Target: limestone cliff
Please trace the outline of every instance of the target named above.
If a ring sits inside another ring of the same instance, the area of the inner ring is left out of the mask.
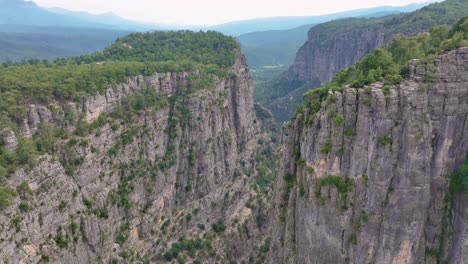
[[[441,3],[432,4],[419,10],[409,13],[369,19],[361,18],[342,19],[325,23],[312,27],[308,33],[308,39],[298,51],[293,64],[282,76],[280,80],[274,83],[271,89],[275,97],[268,106],[280,120],[288,120],[292,114],[297,104],[301,102],[303,93],[312,88],[321,86],[329,82],[336,73],[351,66],[366,55],[370,53],[376,48],[389,44],[394,37],[400,35],[414,35],[418,33],[428,31],[432,26],[445,24],[450,25],[460,18],[468,15],[468,2],[459,0],[448,0]]]
[[[262,247],[269,230],[267,214],[270,209],[266,201],[269,194],[260,191],[253,182],[256,152],[262,148],[258,142],[262,136],[255,116],[252,83],[243,55],[238,51],[236,61],[226,77],[215,77],[213,86],[194,89],[190,84],[190,78],[196,78],[197,73],[156,73],[150,77],[133,76],[125,83],[110,86],[104,94],[86,98],[79,102],[54,102],[50,105],[31,105],[21,128],[22,135],[32,136],[45,126],[62,127],[68,131],[78,130],[80,125],[98,123],[102,116],[110,117],[89,135],[79,135],[57,142],[58,156],[42,155],[33,167],[20,170],[7,179],[7,185],[18,189],[19,196],[0,214],[0,263],[37,263],[41,260],[56,263],[160,263],[176,259],[198,263],[226,263],[232,260],[245,260],[263,256]],[[159,93],[162,98],[158,108],[147,107],[129,121],[119,117],[125,102],[131,100],[134,94]],[[7,132],[4,141],[11,142],[14,135]]]
[[[466,203],[463,196],[458,197],[452,209],[445,199],[448,188],[448,175],[465,162],[468,152],[468,48],[460,48],[441,55],[435,60],[427,64],[412,62],[410,78],[384,91],[382,83],[375,83],[364,89],[345,88],[343,92],[329,96],[334,99],[322,102],[321,110],[313,115],[306,112],[298,117],[282,131],[281,161],[275,199],[276,208],[273,227],[270,263],[434,263],[446,261],[450,263],[467,263],[466,251],[467,238]],[[433,74],[434,82],[426,82],[428,74]]]
[[[311,29],[308,34],[308,39],[304,45],[298,50],[295,60],[288,73],[288,77],[291,81],[302,82],[309,81],[314,84],[323,85],[329,82],[333,76],[341,70],[347,68],[371,52],[377,47],[386,45],[391,41],[393,36],[387,33],[383,24],[376,23],[370,25],[358,26],[345,30],[340,29],[331,30],[326,27],[329,25],[320,25]],[[348,21],[342,21],[342,23],[355,23],[351,19]]]
[[[467,5],[465,1],[449,0],[443,3],[430,5],[411,13],[372,19],[347,19],[329,22],[311,28],[308,34],[308,39],[297,53],[295,61],[288,72],[288,80],[296,82],[304,82],[308,81],[314,84],[322,85],[330,81],[333,76],[341,70],[349,67],[366,55],[370,53],[377,47],[387,45],[396,35],[414,35],[418,33],[428,31],[433,25],[451,24],[460,18],[468,14],[466,10]],[[461,9],[459,13],[449,15],[438,15],[450,12],[454,8]],[[432,20],[425,22],[426,16],[432,16]]]

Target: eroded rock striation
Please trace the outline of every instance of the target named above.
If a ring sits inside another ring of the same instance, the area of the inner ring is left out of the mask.
[[[253,182],[256,151],[261,148],[257,142],[262,136],[255,115],[253,97],[253,85],[243,55],[238,51],[236,61],[227,77],[214,77],[214,85],[191,91],[189,79],[198,73],[157,73],[148,77],[139,76],[128,78],[127,83],[110,86],[104,94],[86,98],[81,102],[54,102],[50,105],[31,105],[21,128],[23,136],[31,136],[44,126],[63,126],[71,132],[80,127],[78,120],[91,124],[103,116],[122,111],[122,103],[133,95],[152,89],[162,95],[160,107],[156,109],[147,108],[130,120],[114,118],[89,134],[58,141],[58,156],[42,155],[33,167],[20,170],[7,179],[7,185],[18,189],[19,196],[0,214],[0,259],[6,263],[37,263],[43,260],[52,263],[112,263],[124,261],[143,263],[161,263],[178,258],[206,263],[226,263],[232,260],[248,260],[249,256],[257,257],[269,232],[267,196],[261,195]]]
[[[274,263],[435,263],[442,260],[451,263],[467,263],[466,197],[458,195],[452,208],[446,198],[450,173],[466,162],[468,150],[468,48],[460,48],[438,56],[433,62],[424,64],[413,61],[411,65],[411,77],[385,91],[382,83],[375,83],[364,89],[345,88],[343,92],[329,95],[335,99],[322,102],[321,110],[313,115],[306,112],[283,130],[280,168],[275,197],[276,206],[272,235],[273,242],[269,262]],[[426,81],[429,74],[433,81]]]
[[[346,31],[336,30],[337,32],[332,30],[322,29],[320,25],[315,28],[311,28],[308,34],[308,39],[304,45],[298,50],[295,60],[288,73],[288,79],[295,82],[304,82],[308,81],[314,84],[323,85],[329,82],[335,74],[341,70],[349,67],[366,55],[370,53],[377,47],[387,45],[393,38],[393,34],[387,33],[383,24],[377,24],[363,27],[357,27]]]

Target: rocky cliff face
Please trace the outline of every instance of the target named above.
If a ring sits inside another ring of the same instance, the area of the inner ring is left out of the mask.
[[[293,113],[296,105],[301,102],[303,93],[310,89],[321,86],[329,82],[340,70],[348,68],[378,47],[389,44],[394,37],[400,35],[411,36],[423,32],[427,32],[432,26],[441,25],[451,25],[458,19],[468,15],[468,2],[457,0],[447,0],[440,3],[435,3],[416,11],[382,18],[362,19],[343,19],[325,23],[312,27],[308,33],[308,39],[298,51],[293,64],[288,71],[284,72],[280,80],[271,84],[271,89],[275,97],[266,106],[270,108],[278,119],[282,121],[288,120]]]
[[[341,70],[349,67],[379,46],[383,46],[389,43],[394,35],[386,32],[383,24],[377,24],[366,27],[358,27],[347,30],[330,30],[321,25],[311,28],[308,34],[308,39],[302,47],[298,50],[293,64],[288,71],[284,73],[278,85],[280,90],[284,90],[280,97],[276,98],[271,105],[268,105],[276,115],[280,121],[288,120],[292,114],[297,104],[301,102],[303,94],[309,89],[323,85],[329,82],[335,74]]]
[[[450,25],[458,19],[467,15],[466,9],[467,5],[466,1],[449,0],[436,4],[432,4],[419,10],[398,15],[371,19],[346,19],[328,22],[311,28],[308,34],[308,40],[298,51],[294,62],[287,74],[287,79],[291,82],[296,82],[322,85],[330,81],[333,76],[341,70],[349,67],[378,47],[386,45],[397,35],[415,35],[419,33],[428,31],[432,26],[445,24]],[[442,15],[448,13],[452,15]],[[431,19],[427,19],[428,15]]]
[[[255,115],[253,99],[253,85],[243,57],[240,53],[227,78],[215,78],[214,85],[193,91],[189,81],[197,73],[157,73],[149,77],[131,77],[126,83],[112,86],[102,95],[84,99],[81,103],[71,102],[55,102],[50,106],[32,105],[21,129],[23,135],[32,136],[45,126],[62,127],[69,131],[77,130],[82,122],[93,123],[103,116],[115,116],[88,135],[75,136],[58,141],[58,156],[41,155],[35,166],[21,170],[7,180],[7,185],[18,189],[19,195],[12,205],[3,210],[0,216],[0,263],[37,263],[42,260],[52,263],[160,263],[177,259],[207,263],[225,263],[234,260],[263,257],[262,246],[269,230],[267,214],[270,208],[266,202],[268,195],[258,190],[253,182],[256,150],[261,149],[257,142],[262,137]],[[148,89],[156,90],[161,96],[159,108],[146,108],[128,122],[114,114],[122,111],[123,102]],[[14,147],[14,136],[9,131],[3,139]]]
[[[298,50],[295,60],[288,73],[288,79],[295,82],[304,82],[308,81],[315,84],[323,85],[329,82],[333,76],[341,70],[349,67],[366,55],[370,53],[377,47],[387,45],[391,40],[393,36],[386,32],[383,24],[377,24],[366,27],[358,27],[350,30],[334,32],[333,30],[322,30],[319,25],[317,28],[313,27],[308,34],[308,39],[304,45]]]
[[[347,20],[342,21],[331,22],[316,26],[311,28],[308,34],[308,39],[302,47],[298,50],[293,64],[283,76],[279,82],[277,90],[282,90],[272,104],[268,105],[276,115],[279,120],[287,120],[292,114],[296,105],[300,103],[302,99],[302,95],[309,89],[323,85],[329,82],[335,74],[341,70],[349,67],[379,46],[387,45],[391,41],[395,34],[387,32],[384,25],[380,23],[360,25],[346,30],[342,29],[341,24],[345,24]],[[350,18],[349,23],[353,23],[356,21]],[[329,24],[332,28],[328,28]]]
[[[466,254],[467,236],[466,203],[461,196],[457,198],[452,209],[445,199],[448,188],[448,175],[465,162],[468,152],[468,48],[461,48],[439,56],[433,63],[424,64],[412,62],[411,78],[385,91],[381,83],[376,83],[365,89],[346,88],[343,92],[330,95],[317,114],[311,115],[307,111],[284,129],[282,135],[281,164],[275,199],[276,207],[272,238],[271,263],[434,263],[446,261],[450,263],[466,263],[468,259]],[[435,82],[426,82],[428,74],[435,78]]]

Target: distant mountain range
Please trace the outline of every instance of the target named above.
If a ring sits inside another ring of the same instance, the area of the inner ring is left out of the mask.
[[[100,50],[112,43],[115,39],[131,32],[157,29],[156,25],[147,25],[142,23],[126,20],[111,14],[95,15],[58,9],[45,9],[31,1],[15,0],[0,0],[0,61],[14,61],[32,59],[53,59],[59,57],[69,57]]]
[[[238,37],[242,45],[243,50],[247,58],[249,66],[254,67],[262,66],[289,65],[293,62],[296,52],[304,43],[307,39],[307,33],[310,29],[314,25],[338,19],[350,17],[369,18],[375,18],[407,12],[411,12],[431,3],[431,1],[426,3],[412,4],[399,7],[389,6],[385,6],[374,8],[362,9],[315,17],[283,17],[262,19],[228,23],[217,27],[218,31],[230,32],[225,30],[232,30],[239,25],[237,29],[241,30],[240,25],[244,25],[255,24],[252,28],[286,28],[295,25],[301,25],[293,28],[270,30],[253,32],[240,35]]]
[[[158,29],[165,29],[170,26],[158,25],[128,20],[111,13],[98,14],[96,15],[84,12],[72,11],[60,8],[51,8],[47,10],[60,15],[66,16],[72,18],[92,24],[102,25],[101,26],[135,31],[144,31]]]
[[[168,30],[186,29],[195,30],[216,30],[228,35],[237,36],[248,33],[260,31],[293,29],[304,25],[317,24],[345,17],[363,17],[373,14],[380,16],[393,13],[414,11],[434,1],[403,6],[386,6],[348,11],[332,14],[317,16],[289,17],[274,17],[237,21],[208,27],[175,25],[167,24],[154,24],[128,20],[120,17],[111,13],[101,14],[96,15],[84,12],[71,11],[60,8],[44,8],[39,6],[32,1],[16,0],[0,0],[0,25],[10,25],[10,31],[15,31],[16,26],[40,26],[92,28],[133,31]]]
[[[13,61],[36,58],[43,59],[53,59],[59,57],[69,57],[101,50],[119,37],[136,31],[173,30],[183,29],[198,30],[215,30],[230,35],[237,36],[242,44],[250,64],[256,66],[282,64],[290,64],[296,51],[307,40],[307,32],[312,25],[344,17],[357,17],[380,16],[402,12],[411,11],[429,3],[407,5],[402,7],[394,7],[390,6],[356,10],[321,16],[299,17],[278,17],[257,19],[233,22],[210,27],[183,26],[143,23],[122,18],[111,13],[95,15],[84,12],[78,12],[57,8],[43,8],[31,1],[17,0],[0,0],[0,62],[9,60]]]
[[[307,39],[307,33],[313,25],[309,24],[295,28],[284,30],[274,30],[254,32],[245,34],[238,36],[243,51],[248,61],[250,67],[273,65],[291,64],[297,51]]]
[[[403,6],[384,6],[372,8],[360,9],[318,16],[304,16],[300,17],[296,16],[288,17],[274,17],[246,20],[232,22],[205,28],[207,29],[216,30],[228,35],[237,36],[248,33],[261,31],[276,30],[285,30],[299,27],[305,25],[318,24],[342,18],[351,17],[366,17],[370,15],[379,17],[381,16],[403,12],[410,12],[416,10],[429,4],[437,1],[432,0],[422,3],[416,3]]]
[[[33,26],[38,27],[40,26],[53,27],[94,28],[119,30],[142,31],[158,29],[163,29],[157,25],[151,25],[127,20],[110,14],[96,15],[80,12],[74,12],[56,8],[50,9],[43,8],[31,1],[17,0],[0,0],[0,25],[9,25],[10,31],[15,31],[17,26]]]

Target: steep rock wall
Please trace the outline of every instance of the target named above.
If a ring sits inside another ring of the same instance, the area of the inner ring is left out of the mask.
[[[333,76],[341,70],[347,68],[371,52],[377,47],[387,45],[391,40],[393,36],[385,31],[384,25],[379,24],[366,27],[360,27],[352,29],[348,31],[336,33],[313,28],[308,32],[308,39],[304,45],[298,50],[295,60],[288,73],[288,79],[297,82],[309,81],[315,84],[322,85],[330,81]]]
[[[468,48],[461,48],[442,55],[432,63],[424,64],[412,63],[411,78],[385,92],[381,83],[376,83],[365,89],[344,88],[343,93],[335,93],[336,99],[323,102],[321,110],[316,115],[303,114],[282,131],[283,142],[281,163],[275,198],[276,207],[272,238],[273,243],[270,258],[271,263],[437,263],[437,257],[450,263],[466,263],[466,203],[459,199],[455,204],[454,218],[447,221],[447,203],[445,199],[448,187],[448,175],[465,162],[468,152]],[[453,226],[453,238],[446,232],[445,223]],[[435,82],[425,82],[428,74],[435,76]]]
[[[410,36],[429,31],[431,27],[439,25],[451,25],[459,19],[468,15],[468,5],[466,1],[456,0],[447,0],[440,3],[434,3],[418,10],[412,12],[378,18],[362,19],[349,18],[332,21],[312,27],[309,31],[307,40],[297,53],[294,62],[288,71],[284,72],[279,80],[271,83],[272,92],[275,96],[266,106],[272,110],[276,118],[282,121],[288,120],[293,113],[297,104],[301,102],[303,93],[310,89],[321,86],[329,82],[340,70],[348,68],[378,47],[389,44],[394,37],[401,35]]]
[[[189,78],[194,73],[158,73],[148,77],[141,76],[129,78],[127,83],[112,86],[103,94],[78,102],[54,102],[51,106],[31,105],[21,130],[24,135],[30,136],[37,132],[42,123],[73,130],[79,125],[70,121],[82,118],[90,123],[105,113],[110,114],[127,98],[146,89],[155,89],[167,99],[167,104],[157,110],[147,109],[130,121],[115,118],[87,136],[72,136],[76,144],[69,143],[72,139],[60,141],[58,156],[42,155],[33,167],[21,170],[8,179],[7,185],[15,188],[26,182],[32,193],[18,196],[12,205],[3,210],[0,219],[0,259],[6,263],[38,263],[41,259],[54,263],[104,263],[128,261],[151,263],[165,262],[169,257],[162,254],[171,250],[171,245],[180,241],[201,239],[199,245],[176,254],[170,254],[171,258],[197,259],[207,263],[227,262],[233,259],[246,259],[257,255],[268,231],[268,202],[253,185],[257,140],[261,137],[254,110],[252,81],[243,57],[239,50],[236,61],[226,78],[216,78],[213,86],[191,91]],[[223,219],[225,231],[214,232],[211,226]],[[28,210],[18,210],[24,202],[28,204]],[[74,166],[73,173],[66,173],[69,164]],[[248,201],[253,206],[244,206]]]

